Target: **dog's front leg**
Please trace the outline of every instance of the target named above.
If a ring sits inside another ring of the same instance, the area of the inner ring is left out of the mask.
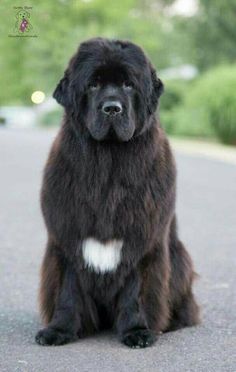
[[[64,264],[64,273],[61,286],[52,319],[51,320],[47,327],[39,331],[36,336],[36,342],[42,345],[61,345],[67,343],[76,339],[78,330],[80,327],[80,320],[77,307],[78,307],[78,286],[77,275],[72,263],[66,261]]]
[[[144,348],[152,345],[156,339],[155,333],[148,328],[147,323],[146,316],[143,308],[142,303],[140,292],[140,280],[138,272],[134,272],[126,279],[126,283],[120,294],[118,299],[117,310],[116,327],[120,340],[126,345],[132,348]]]

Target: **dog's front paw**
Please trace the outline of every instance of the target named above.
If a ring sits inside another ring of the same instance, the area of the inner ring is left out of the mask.
[[[67,331],[58,330],[54,328],[50,327],[42,329],[38,332],[35,338],[35,341],[39,344],[45,346],[50,345],[54,345],[54,346],[58,345],[62,345],[74,340],[76,338],[75,337],[71,332]]]
[[[156,336],[151,330],[147,329],[134,329],[125,333],[122,338],[122,342],[126,345],[132,348],[144,348],[152,345],[155,341],[156,340]]]

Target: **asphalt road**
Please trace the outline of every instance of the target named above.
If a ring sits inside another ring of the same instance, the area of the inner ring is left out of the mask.
[[[196,271],[201,275],[195,286],[195,292],[202,309],[203,322],[200,326],[162,335],[154,347],[143,350],[130,350],[118,342],[112,333],[100,334],[75,343],[59,347],[41,347],[34,342],[34,336],[40,325],[37,304],[37,293],[39,278],[39,269],[45,244],[46,236],[39,208],[39,190],[43,166],[54,134],[40,131],[13,131],[1,129],[0,134],[0,312],[0,371],[55,372],[91,371],[102,372],[125,371],[134,372],[145,371],[149,372],[222,371],[236,371],[236,268],[236,166],[205,158],[177,153],[178,175],[178,210],[180,234],[194,259]]]

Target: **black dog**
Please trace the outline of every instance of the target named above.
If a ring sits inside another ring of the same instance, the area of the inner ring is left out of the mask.
[[[157,77],[154,69],[140,48],[129,42],[108,40],[97,38],[81,44],[54,93],[56,100],[66,108],[62,126],[51,150],[45,170],[41,197],[43,213],[48,232],[48,242],[42,269],[40,299],[42,316],[47,327],[37,333],[36,340],[41,345],[56,345],[63,344],[105,328],[115,327],[121,341],[132,348],[151,346],[159,332],[197,324],[199,320],[199,310],[192,293],[192,285],[194,274],[191,260],[183,245],[178,238],[176,229],[175,206],[176,171],[168,141],[155,115],[158,100],[163,90],[162,82]]]

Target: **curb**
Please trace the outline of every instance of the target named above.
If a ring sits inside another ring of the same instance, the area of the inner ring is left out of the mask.
[[[200,141],[196,141],[194,140],[170,138],[170,142],[174,150],[181,153],[190,155],[199,156],[203,156],[208,158],[213,159],[227,163],[236,165],[236,148],[224,145],[213,143],[208,143]]]

